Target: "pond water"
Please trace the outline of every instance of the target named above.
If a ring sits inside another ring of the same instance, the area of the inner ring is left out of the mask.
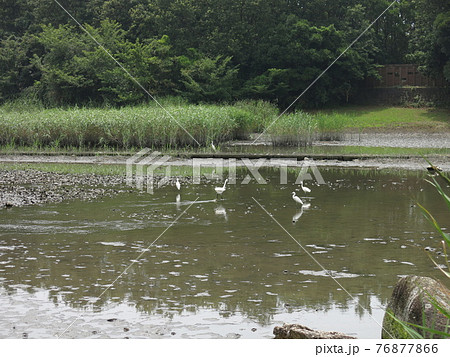
[[[315,329],[339,331],[362,338],[379,338],[385,306],[398,277],[413,274],[440,277],[439,273],[423,250],[426,246],[437,249],[431,254],[439,260],[439,239],[414,202],[419,201],[431,210],[441,222],[448,219],[445,206],[431,186],[424,181],[426,173],[359,170],[320,169],[326,184],[318,186],[312,181],[305,182],[313,191],[305,195],[295,183],[296,173],[289,172],[287,185],[279,184],[280,173],[273,169],[259,170],[269,183],[262,185],[253,180],[248,184],[229,185],[221,201],[216,202],[214,188],[220,183],[184,184],[177,203],[178,190],[171,186],[160,188],[152,195],[135,190],[93,202],[74,202],[0,210],[0,337],[54,338],[64,332],[63,337],[162,338],[271,338],[273,327],[285,323],[299,323]],[[294,188],[310,207],[302,211],[290,197]],[[286,230],[285,232],[256,202],[260,203]],[[149,250],[144,250],[156,240]]]

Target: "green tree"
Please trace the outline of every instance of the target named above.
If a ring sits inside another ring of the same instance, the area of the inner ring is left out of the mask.
[[[93,80],[83,72],[78,60],[86,49],[92,47],[92,43],[84,36],[80,35],[74,27],[67,25],[61,25],[57,27],[50,25],[44,25],[40,34],[36,36],[37,41],[43,46],[43,54],[40,56],[35,53],[32,63],[41,73],[40,79],[35,82],[34,86],[44,101],[54,105],[69,104],[73,104],[89,100],[90,95],[93,91]]]
[[[438,68],[442,68],[442,71],[446,80],[450,82],[450,11],[439,14],[434,22],[434,28],[436,36],[436,44],[440,51],[440,60],[438,64],[437,63]]]
[[[149,93],[153,96],[163,96],[173,94],[175,90],[176,84],[174,72],[176,72],[178,68],[176,59],[171,54],[171,48],[168,36],[164,36],[158,40],[149,40],[143,43],[138,40],[134,42],[127,41],[122,44],[115,56],[127,71],[133,76],[134,80],[121,68],[115,64],[104,71],[98,71],[97,76],[101,83],[100,92],[104,94],[104,99],[121,104],[126,104],[140,102],[151,99],[148,96],[136,82],[137,81]],[[99,57],[105,57],[98,49],[95,54]]]
[[[195,54],[195,58],[191,59],[185,56],[179,58],[182,65],[181,72],[182,79],[181,81],[184,87],[180,92],[183,96],[194,102],[229,101],[233,99],[233,89],[236,79],[238,68],[231,66],[231,57],[225,57],[219,56],[212,58],[202,55],[194,51],[190,52]]]
[[[450,57],[450,46],[449,42],[450,32],[450,3],[445,1],[437,0],[414,0],[416,19],[410,43],[410,53],[408,56],[408,61],[420,64],[420,70],[426,73],[437,77],[444,74],[447,81],[450,81],[449,65]]]
[[[9,36],[9,37],[0,41],[0,102],[6,100],[12,99],[28,87],[32,85],[33,73],[29,60],[29,55],[28,50],[30,46],[31,37],[22,37],[18,38],[14,36]]]

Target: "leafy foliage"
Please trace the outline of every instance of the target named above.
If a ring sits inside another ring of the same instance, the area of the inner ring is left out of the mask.
[[[322,1],[257,0],[247,1],[223,0],[75,0],[63,4],[67,9],[152,96],[180,95],[194,102],[228,101],[236,99],[262,99],[277,103],[280,108],[285,108],[365,30],[391,2],[387,0],[348,0]],[[149,99],[143,90],[52,0],[0,0],[0,102],[33,92],[48,105],[62,105],[94,103],[120,105],[137,104]],[[295,107],[307,108],[346,102],[356,93],[365,77],[375,75],[376,64],[418,61],[429,73],[450,75],[449,52],[450,10],[447,2],[439,0],[402,0],[392,6],[300,99]]]
[[[180,92],[193,102],[208,102],[230,101],[233,97],[233,85],[236,79],[238,69],[230,66],[231,57],[223,58],[219,56],[212,58],[201,56],[195,59],[184,61],[184,66],[181,70],[182,82],[184,87]]]
[[[410,46],[410,52],[406,59],[420,64],[423,71],[429,74],[436,76],[443,74],[448,82],[450,80],[450,4],[448,1],[434,0],[415,0],[412,3],[415,8],[415,13],[416,21],[414,26],[414,30],[411,35]]]

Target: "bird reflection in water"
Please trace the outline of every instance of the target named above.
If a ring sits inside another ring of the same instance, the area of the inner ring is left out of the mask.
[[[299,211],[293,215],[292,220],[293,223],[296,223],[302,216],[305,210],[309,209],[311,205],[310,203],[304,203],[301,207]]]
[[[181,204],[181,198],[180,194],[177,194],[176,199],[176,206],[177,210],[180,210]]]
[[[218,205],[220,206],[215,207],[214,211],[216,215],[224,217],[225,221],[228,221],[226,209],[221,205]]]
[[[292,222],[295,223],[300,219],[304,212],[304,209],[302,205],[300,211],[296,212],[292,218]]]

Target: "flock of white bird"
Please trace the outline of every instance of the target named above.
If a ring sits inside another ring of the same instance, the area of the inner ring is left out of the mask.
[[[223,185],[224,186],[216,187],[215,186],[216,197],[217,199],[220,195],[222,198],[223,193],[225,192],[227,183],[228,183],[228,179],[226,179]],[[176,187],[180,192],[181,188],[181,184],[178,178],[177,177],[175,184]]]
[[[225,192],[227,183],[228,183],[228,179],[227,178],[224,182],[223,186],[215,187],[214,189],[216,193],[216,198],[222,197],[224,192]],[[309,208],[310,204],[308,203],[304,203],[302,199],[301,198],[297,196],[296,191],[292,192],[292,199],[298,204],[302,205],[302,208]],[[303,181],[300,181],[300,186],[304,193],[310,193],[311,189],[307,187],[304,186]],[[181,184],[178,178],[177,177],[175,185],[178,190],[181,190]],[[179,201],[179,194],[177,197],[177,201]]]
[[[295,191],[293,192],[292,193],[292,197],[295,202],[299,204],[304,205],[304,203],[301,199],[301,198],[297,196]],[[301,189],[302,189],[304,193],[310,193],[311,191],[311,189],[307,187],[304,186],[303,181],[300,181]]]
[[[226,179],[223,185],[223,186],[216,187],[214,188],[216,193],[216,199],[222,196],[226,189],[226,185],[228,181],[228,179]],[[302,205],[302,209],[305,208],[309,208],[310,204],[308,203],[305,204],[300,197],[297,196],[295,191],[293,192],[292,193],[292,197],[295,202],[301,205]],[[301,189],[302,189],[304,193],[310,193],[311,189],[307,187],[304,186],[303,181],[300,181]],[[179,179],[177,178],[175,184],[177,189],[181,191],[181,185]],[[211,142],[211,146],[215,153],[217,150],[213,142]],[[179,203],[180,197],[178,194],[177,198],[177,202]]]
[[[214,189],[216,193],[216,199],[222,196],[226,189],[226,184],[227,186],[228,179],[226,179],[223,185],[224,186],[215,187]],[[309,208],[310,204],[308,203],[305,204],[300,197],[297,196],[295,191],[293,192],[292,193],[292,197],[295,202],[301,205],[302,205],[302,209],[305,208]],[[307,187],[304,186],[303,181],[300,181],[301,189],[302,189],[304,193],[310,193],[311,189]],[[181,185],[179,179],[177,178],[175,184],[177,189],[181,191]],[[217,150],[213,142],[211,142],[211,146],[214,151],[218,151]],[[177,197],[177,201],[179,204],[179,194]]]

